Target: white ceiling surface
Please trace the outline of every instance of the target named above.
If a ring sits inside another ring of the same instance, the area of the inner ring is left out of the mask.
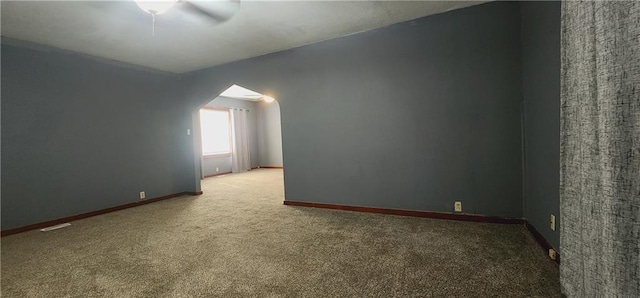
[[[287,49],[417,18],[477,4],[472,1],[424,1],[404,2],[394,1],[376,2],[362,1],[344,2],[332,1],[310,2],[293,2],[243,1],[240,8],[232,18],[222,23],[216,23],[197,15],[189,14],[176,6],[164,14],[157,16],[155,37],[151,35],[152,16],[140,10],[133,1],[66,1],[62,2],[46,1],[1,1],[1,36],[45,45],[174,73],[182,73]]]
[[[249,89],[234,84],[219,95],[219,96],[237,99],[251,101],[258,101],[262,100],[264,95]]]

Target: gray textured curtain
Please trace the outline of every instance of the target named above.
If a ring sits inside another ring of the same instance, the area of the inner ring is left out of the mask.
[[[563,293],[569,297],[640,297],[640,1],[570,2],[563,2],[562,15],[562,51],[561,130],[561,243],[560,247],[562,258],[560,269]]]
[[[248,130],[248,119],[247,121],[249,110],[233,108],[230,109],[232,126],[231,130],[232,132],[232,172],[235,173],[243,172],[251,170],[250,153]]]

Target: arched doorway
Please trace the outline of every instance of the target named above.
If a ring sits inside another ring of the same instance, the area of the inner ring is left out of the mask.
[[[194,139],[200,180],[235,173],[239,173],[260,168],[283,169],[281,120],[280,115],[280,107],[278,101],[271,97],[237,85],[233,85],[204,105],[195,114],[197,118],[194,128]],[[242,166],[238,166],[238,161],[246,160]],[[240,152],[243,147],[245,152]]]

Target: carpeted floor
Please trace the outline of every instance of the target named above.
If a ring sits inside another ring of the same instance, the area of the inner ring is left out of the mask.
[[[282,170],[259,169],[247,173],[204,179],[202,196],[186,196],[73,222],[71,227],[51,232],[32,231],[2,238],[2,297],[403,297],[560,297],[558,268],[544,253],[522,226],[463,222],[283,206]]]

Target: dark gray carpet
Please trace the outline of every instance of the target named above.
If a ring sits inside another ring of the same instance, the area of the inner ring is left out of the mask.
[[[283,206],[282,170],[261,170],[207,179],[203,182],[204,195],[196,197],[186,196],[74,222],[71,227],[49,232],[33,231],[2,238],[2,297],[9,297],[385,297],[559,297],[558,267],[549,259],[522,226],[463,222]]]

